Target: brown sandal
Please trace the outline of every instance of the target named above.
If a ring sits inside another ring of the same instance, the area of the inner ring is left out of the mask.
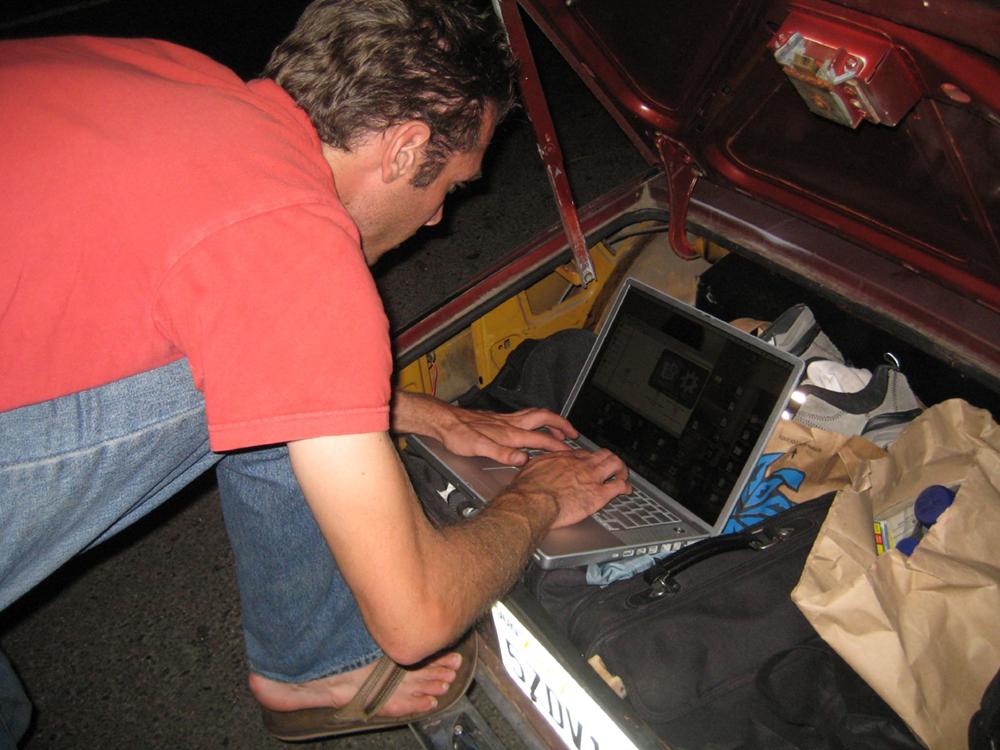
[[[438,705],[431,710],[394,717],[376,716],[405,675],[407,670],[385,656],[380,659],[353,699],[341,708],[314,708],[291,711],[275,711],[262,707],[263,723],[268,732],[277,738],[286,741],[306,741],[347,734],[401,726],[435,716],[453,706],[466,693],[476,669],[478,641],[473,629],[454,647],[446,650],[462,654],[462,662],[447,692],[438,698]]]

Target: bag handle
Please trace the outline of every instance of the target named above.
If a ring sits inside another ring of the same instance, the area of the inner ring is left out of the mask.
[[[644,572],[643,576],[648,587],[626,597],[626,604],[631,607],[641,608],[681,591],[681,584],[675,577],[685,570],[703,561],[724,553],[744,550],[765,551],[786,540],[815,528],[815,523],[802,515],[809,512],[809,508],[824,505],[828,508],[835,493],[829,493],[802,503],[778,516],[770,518],[738,532],[705,539],[682,549]]]
[[[642,607],[679,592],[682,585],[674,578],[681,572],[707,559],[732,551],[749,550],[761,551],[771,548],[793,534],[796,530],[793,525],[775,527],[761,526],[731,534],[706,539],[684,548],[648,570],[643,575],[648,587],[627,597],[626,602],[629,607]]]
[[[666,580],[702,561],[726,552],[749,549],[763,550],[775,545],[790,534],[792,530],[784,528],[774,529],[767,527],[760,527],[753,529],[748,529],[735,533],[710,538],[684,548],[643,573],[646,583],[654,584],[661,579]]]

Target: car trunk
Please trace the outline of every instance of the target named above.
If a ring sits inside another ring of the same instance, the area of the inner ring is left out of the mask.
[[[567,328],[595,328],[624,278],[632,275],[727,321],[745,317],[768,322],[796,303],[806,303],[851,365],[871,369],[887,361],[899,366],[924,405],[959,397],[1000,416],[1000,273],[998,235],[1000,220],[1000,9],[976,1],[941,4],[788,2],[667,4],[644,1],[612,6],[592,0],[499,1],[516,52],[525,64],[522,87],[562,221],[509,254],[395,337],[399,386],[454,400],[491,382],[519,343]],[[651,169],[577,211],[565,179],[566,166],[519,25],[536,23],[618,122]],[[529,747],[588,746],[557,723],[564,709],[521,686],[505,662],[493,623],[480,625],[485,651],[479,680]],[[521,585],[502,603],[638,748],[660,743],[584,661]]]

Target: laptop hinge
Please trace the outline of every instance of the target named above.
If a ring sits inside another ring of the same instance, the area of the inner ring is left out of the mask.
[[[545,96],[540,81],[516,0],[492,0],[506,28],[511,49],[520,66],[519,83],[526,110],[533,126],[539,150],[558,208],[562,224],[571,248],[580,284],[585,287],[592,281],[596,280],[596,272],[588,250],[565,170],[561,151]]]
[[[678,256],[686,260],[692,260],[703,256],[687,241],[686,220],[691,196],[700,174],[689,152],[676,141],[661,133],[656,135],[656,143],[660,158],[664,168],[669,190],[670,207],[669,240],[671,247]]]

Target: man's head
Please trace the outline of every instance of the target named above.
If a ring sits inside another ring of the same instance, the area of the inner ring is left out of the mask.
[[[414,234],[421,226],[437,224],[441,220],[446,196],[464,184],[479,177],[483,156],[492,134],[494,118],[489,108],[483,118],[477,145],[469,150],[454,152],[437,172],[437,176],[422,188],[414,185],[414,177],[419,174],[431,133],[425,122],[414,120],[391,126],[384,131],[369,135],[348,152],[324,145],[323,153],[333,172],[341,200],[360,232],[364,254],[370,266],[382,255]]]
[[[307,8],[289,37],[275,50],[265,72],[295,99],[310,117],[325,145],[349,153],[372,135],[409,121],[425,122],[431,132],[418,170],[411,178],[415,187],[426,187],[436,179],[452,155],[479,147],[484,121],[490,113],[498,123],[514,105],[516,66],[508,51],[503,31],[491,8],[465,0],[317,0]]]

